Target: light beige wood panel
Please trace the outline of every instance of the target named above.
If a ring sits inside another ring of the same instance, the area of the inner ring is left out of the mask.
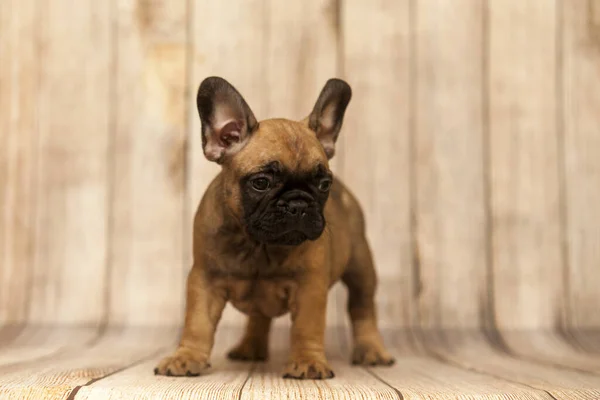
[[[474,331],[470,332],[451,332],[435,333],[429,337],[423,337],[430,350],[447,362],[474,371],[530,387],[548,393],[545,398],[552,399],[586,400],[598,398],[600,394],[600,377],[586,372],[579,372],[563,368],[558,368],[551,365],[515,357],[503,347],[502,342],[493,337],[485,337],[482,333]]]
[[[520,399],[551,399],[544,391],[510,381],[480,373],[462,369],[428,357],[405,357],[401,355],[394,354],[397,358],[396,364],[390,368],[371,369],[380,379],[399,390],[402,394],[404,400],[415,400],[420,399],[424,400],[467,399],[495,399],[499,400]]]
[[[165,353],[159,357],[155,357],[86,386],[82,387],[77,393],[74,399],[164,399],[168,398],[187,399],[228,399],[239,398],[240,393],[248,378],[252,365],[248,363],[236,363],[229,361],[224,357],[224,352],[235,343],[236,336],[234,330],[222,329],[216,337],[215,346],[211,360],[212,368],[207,374],[200,377],[177,377],[155,376],[152,371],[163,355],[171,354]]]
[[[489,46],[488,53],[489,77],[489,143],[491,178],[491,199],[493,254],[493,285],[497,324],[507,328],[549,328],[558,323],[563,316],[563,265],[561,247],[558,142],[556,118],[557,105],[556,66],[556,4],[545,0],[489,2]]]
[[[193,217],[203,193],[220,169],[217,164],[208,162],[204,157],[201,144],[200,123],[196,107],[196,94],[200,82],[208,76],[220,76],[227,80],[239,90],[259,120],[265,118],[267,82],[265,65],[267,33],[265,27],[267,23],[264,0],[253,0],[242,2],[231,0],[219,1],[195,0],[191,2],[190,41],[190,80],[188,106],[189,131],[188,136],[189,145],[187,183],[188,192],[187,199],[189,205],[187,214],[186,259],[187,263],[186,274],[191,266],[191,233]],[[243,320],[239,313],[228,304],[223,314],[222,325],[240,324]]]
[[[510,351],[520,357],[530,360],[575,370],[591,372],[596,373],[600,375],[600,354],[583,350],[577,341],[565,335],[561,335],[554,331],[537,330],[535,331],[506,331],[502,332],[502,338],[503,342]]]
[[[418,310],[421,325],[426,328],[472,328],[481,325],[481,310],[487,307],[487,223],[484,182],[484,129],[483,41],[484,3],[480,0],[438,0],[415,3],[414,22],[416,40],[414,58],[415,67],[414,152],[416,234],[420,278]]]
[[[182,319],[185,272],[183,259],[184,245],[183,241],[184,215],[185,184],[184,179],[187,96],[186,96],[187,4],[186,0],[164,1],[118,0],[115,5],[115,44],[116,64],[114,68],[114,133],[110,156],[112,188],[110,223],[111,252],[110,261],[110,300],[109,321],[116,324],[151,325],[179,324]]]
[[[338,75],[338,49],[337,2],[333,0],[320,0],[309,2],[283,2],[276,0],[268,0],[265,4],[265,10],[267,23],[266,27],[265,64],[266,86],[263,90],[263,95],[266,101],[264,118],[282,117],[297,120],[304,118],[311,112],[320,91],[328,79]]]
[[[353,89],[353,98],[347,110],[343,130],[340,135],[338,158],[339,175],[357,196],[364,209],[368,236],[374,256],[379,278],[377,301],[381,326],[404,326],[411,322],[411,309],[413,285],[412,263],[410,201],[411,180],[409,128],[411,87],[409,55],[409,1],[380,0],[368,2],[357,0],[349,0],[342,3],[341,21],[343,48],[343,74]]]
[[[0,77],[0,203],[2,207],[0,211],[0,323],[13,324],[22,322],[27,318],[30,288],[28,283],[33,257],[33,241],[36,223],[35,203],[38,148],[37,111],[37,78],[39,69],[37,44],[38,40],[38,16],[34,1],[7,0],[0,3]]]
[[[153,356],[164,350],[166,346],[170,346],[174,337],[174,331],[161,329],[155,330],[147,328],[146,329],[110,330],[97,342],[84,350],[80,349],[45,359],[18,366],[7,371],[2,371],[0,378],[0,398],[37,399],[66,399],[70,394],[93,381],[120,370],[132,364]]]
[[[563,56],[562,72],[563,97],[565,176],[567,205],[565,235],[568,241],[569,320],[574,328],[600,328],[600,292],[598,288],[600,284],[600,212],[598,208],[600,201],[600,115],[598,111],[600,107],[600,52],[600,4],[594,0],[575,0],[561,3],[561,9],[563,38],[561,49]]]
[[[582,330],[580,329],[575,332],[570,332],[569,336],[572,343],[574,342],[578,348],[582,349],[583,351],[592,353],[595,355],[600,355],[600,330],[596,328],[592,329]]]
[[[283,398],[304,399],[398,399],[397,392],[392,388],[372,375],[364,369],[352,366],[348,359],[341,359],[339,355],[329,359],[330,365],[336,374],[335,378],[328,380],[294,380],[282,378],[282,372],[286,359],[285,354],[279,354],[267,364],[260,364],[252,374],[241,395],[241,399],[245,400],[258,399],[279,399]]]
[[[24,326],[18,325],[3,325],[0,329],[0,349],[3,349],[9,346],[14,340],[20,336],[24,329]]]
[[[333,361],[337,375],[335,379],[326,381],[307,381],[287,380],[281,379],[281,372],[285,359],[285,352],[282,348],[284,332],[280,329],[275,332],[274,345],[276,351],[273,360],[266,364],[233,363],[225,359],[222,353],[232,345],[237,336],[233,330],[225,329],[217,338],[216,348],[213,357],[213,367],[210,373],[200,377],[184,378],[156,377],[152,375],[152,370],[158,359],[149,361],[115,374],[80,389],[77,394],[76,399],[124,399],[177,397],[182,399],[195,398],[221,399],[236,398],[248,399],[277,398],[284,396],[292,398],[332,398],[397,399],[396,392],[363,369],[350,366],[348,360],[339,360],[339,354]]]
[[[120,399],[170,399],[175,398],[180,400],[189,399],[234,399],[239,398],[240,392],[248,376],[251,364],[235,364],[221,357],[211,364],[213,371],[200,377],[177,377],[155,376],[152,372],[161,357],[156,357],[87,386],[81,387],[74,399],[99,399],[113,400]]]
[[[0,349],[0,371],[7,371],[13,369],[17,366],[29,363],[33,360],[38,360],[56,356],[58,354],[75,349],[82,349],[97,340],[101,333],[97,329],[86,327],[42,326],[28,326],[21,330],[18,335]]]
[[[40,46],[40,64],[38,101],[40,146],[39,170],[36,193],[37,234],[35,240],[35,264],[31,281],[32,293],[31,321],[43,323],[92,323],[99,320],[103,313],[106,286],[107,230],[107,153],[109,132],[110,70],[111,62],[110,2],[53,0],[36,2],[37,11],[42,17],[39,22]]]
[[[256,365],[251,372],[240,398],[244,400],[257,399],[279,399],[285,397],[296,399],[312,399],[316,398],[335,399],[394,399],[398,398],[396,391],[370,374],[362,368],[351,365],[349,355],[343,345],[344,341],[340,335],[339,328],[330,327],[326,332],[326,354],[331,367],[336,375],[333,379],[318,381],[282,379],[282,375],[289,353],[289,331],[282,329],[276,329],[272,334],[270,344],[270,358],[268,363],[261,363]]]

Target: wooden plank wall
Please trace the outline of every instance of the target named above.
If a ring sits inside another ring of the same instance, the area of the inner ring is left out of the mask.
[[[242,92],[258,117],[304,118],[327,78],[337,76],[349,80],[354,93],[332,168],[357,194],[365,209],[369,235],[380,277],[378,301],[382,326],[434,328],[600,328],[600,134],[600,5],[594,0],[459,0],[418,1],[414,0],[322,0],[311,2],[174,0],[48,1],[4,0],[0,8],[0,323],[134,325],[180,324],[182,317],[184,279],[190,264],[190,225],[197,201],[218,169],[203,158],[194,99],[197,86],[205,76],[216,74],[227,78]],[[345,293],[337,287],[330,298],[330,324],[345,322]],[[242,323],[238,314],[229,308],[224,319],[227,324]]]

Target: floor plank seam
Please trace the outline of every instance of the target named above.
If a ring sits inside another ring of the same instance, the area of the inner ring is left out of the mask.
[[[365,367],[363,367],[364,370],[378,380],[387,386],[391,388],[395,392],[398,397],[399,400],[404,400],[404,397],[400,390],[391,385],[382,378],[377,375],[372,369]]]
[[[257,365],[256,363],[252,363],[252,364],[248,372],[248,374],[245,380],[239,390],[237,400],[241,400],[243,395],[244,389],[249,381],[253,374],[256,369]]]
[[[125,370],[136,366],[157,356],[162,353],[166,352],[169,347],[163,347],[147,356],[137,360],[132,363],[125,366],[100,377],[92,379],[85,384],[74,387],[69,395],[66,400],[75,400],[77,394],[82,387],[89,386],[101,380],[109,377],[121,372]]]

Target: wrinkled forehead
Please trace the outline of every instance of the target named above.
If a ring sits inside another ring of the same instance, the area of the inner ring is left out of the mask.
[[[302,123],[284,119],[271,119],[261,121],[257,130],[253,134],[247,145],[236,155],[232,161],[234,168],[245,174],[257,172],[264,166],[277,162],[284,169],[291,172],[311,172],[318,168],[328,168],[328,161],[324,151],[314,132]]]

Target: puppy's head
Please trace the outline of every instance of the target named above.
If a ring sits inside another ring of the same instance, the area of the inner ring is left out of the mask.
[[[348,84],[338,79],[329,80],[320,94],[310,115],[302,121],[293,121],[285,119],[272,119],[258,122],[247,103],[236,89],[222,78],[210,77],[203,81],[198,91],[197,104],[202,126],[202,143],[206,158],[223,166],[223,191],[225,204],[237,218],[244,222],[248,234],[256,241],[269,244],[288,245],[297,245],[307,240],[316,240],[325,228],[324,208],[333,179],[328,162],[334,153],[336,140],[341,127],[344,114],[351,97],[351,90]]]

